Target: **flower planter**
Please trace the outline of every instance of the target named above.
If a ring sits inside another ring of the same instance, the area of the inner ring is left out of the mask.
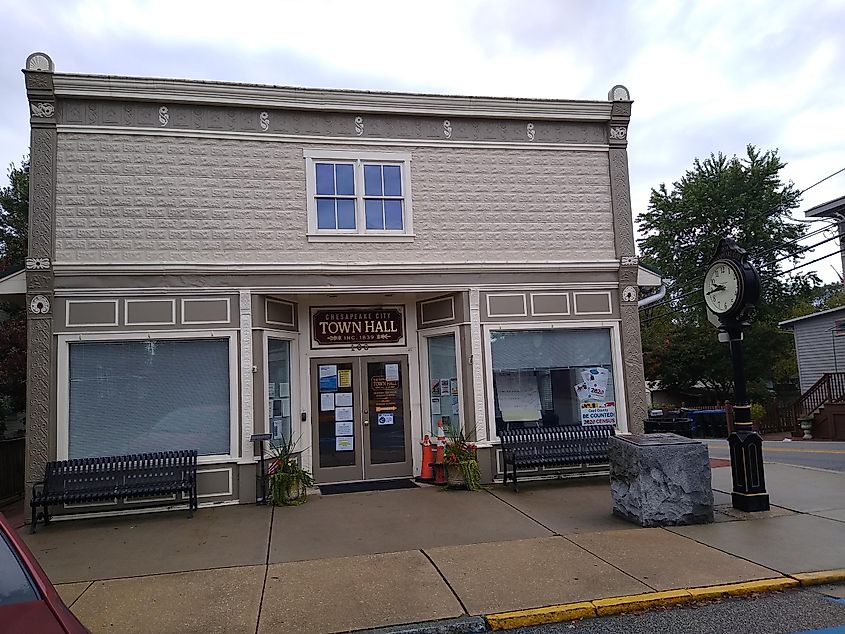
[[[447,464],[447,486],[450,488],[466,488],[466,482],[463,470],[460,464]]]
[[[800,421],[800,429],[804,432],[803,439],[806,440],[812,440],[812,435],[813,421],[810,419],[804,419]]]

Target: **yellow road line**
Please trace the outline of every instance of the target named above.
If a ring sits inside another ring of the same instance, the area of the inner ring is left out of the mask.
[[[810,449],[794,449],[782,447],[767,447],[763,446],[763,453],[772,452],[777,452],[801,454],[831,454],[835,455],[840,454],[845,454],[845,450],[838,450],[830,449],[832,450]],[[726,446],[725,451],[729,450]]]

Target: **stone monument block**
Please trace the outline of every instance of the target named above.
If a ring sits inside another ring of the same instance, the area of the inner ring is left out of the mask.
[[[638,435],[616,436],[609,439],[609,456],[613,513],[630,521],[646,527],[707,523],[713,521],[713,497],[708,450],[703,443],[673,434]]]

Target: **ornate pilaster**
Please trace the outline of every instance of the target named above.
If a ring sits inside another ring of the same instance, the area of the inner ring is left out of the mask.
[[[480,443],[488,440],[486,410],[486,404],[484,394],[484,387],[485,381],[482,360],[482,334],[480,304],[480,291],[476,288],[470,288],[469,293],[469,306],[471,353],[471,360],[473,383],[475,426],[475,437],[471,439]]]
[[[625,378],[627,412],[629,431],[636,433],[643,433],[643,421],[647,413],[646,390],[644,376],[638,304],[639,295],[637,281],[639,269],[635,253],[627,153],[628,129],[631,113],[631,102],[628,90],[623,86],[617,85],[612,88],[607,97],[612,102],[611,117],[608,127],[609,162],[612,208],[616,253],[620,260],[619,281],[622,327],[622,353]]]
[[[51,405],[55,388],[50,379],[54,361],[53,348],[53,270],[54,244],[57,134],[56,127],[56,105],[53,87],[53,61],[44,53],[34,53],[27,58],[24,72],[29,106],[31,131],[29,223],[28,230],[28,256],[26,262],[26,282],[28,306],[27,355],[26,491],[28,504],[31,484],[43,477],[45,463],[56,455],[52,440],[55,436],[55,413]]]
[[[249,439],[253,435],[254,419],[254,405],[253,392],[254,388],[253,373],[253,352],[251,293],[247,290],[240,290],[239,295],[240,352],[240,363],[241,387],[240,391],[241,403],[241,454],[244,461],[253,462],[253,444]]]

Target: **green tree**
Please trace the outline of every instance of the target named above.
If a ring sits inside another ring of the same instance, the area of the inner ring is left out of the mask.
[[[0,388],[0,423],[6,415],[22,411],[25,406],[26,376],[26,316],[21,306],[3,301],[0,305]],[[27,249],[27,236],[29,201],[29,158],[24,158],[19,169],[12,165],[8,171],[9,185],[0,190],[0,273],[24,265]]]
[[[20,169],[11,164],[8,172],[9,186],[0,189],[0,272],[9,268],[23,265],[27,251],[27,239],[29,200],[29,157],[24,157]]]
[[[807,233],[807,225],[791,220],[791,211],[799,207],[800,193],[792,183],[784,183],[779,174],[785,166],[775,150],[762,152],[749,144],[744,157],[713,154],[703,161],[696,159],[691,168],[669,190],[664,183],[651,191],[648,210],[637,217],[643,237],[639,242],[643,261],[660,271],[668,282],[667,299],[641,312],[646,377],[658,381],[666,388],[684,390],[702,383],[715,399],[726,398],[732,391],[732,372],[727,346],[717,342],[715,327],[708,322],[704,305],[690,306],[700,301],[704,270],[722,236],[732,237],[749,252],[764,281],[756,317],[745,336],[745,356],[750,395],[757,400],[772,397],[766,385],[790,380],[797,372],[791,334],[778,329],[778,322],[791,316],[797,307],[810,301],[820,280],[812,273],[783,273],[796,264],[804,247],[797,240]]]

